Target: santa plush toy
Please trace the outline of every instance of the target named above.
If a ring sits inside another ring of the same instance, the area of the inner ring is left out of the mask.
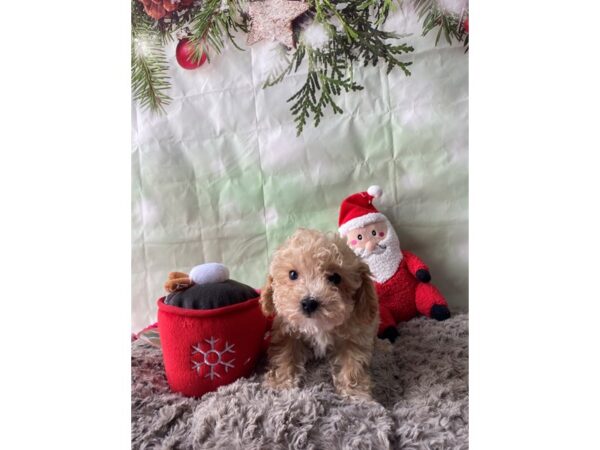
[[[394,342],[398,335],[396,326],[399,322],[411,319],[418,313],[439,320],[444,320],[451,317],[447,302],[437,288],[430,283],[431,277],[428,266],[414,254],[401,250],[398,237],[387,217],[379,212],[373,205],[373,199],[378,198],[382,195],[382,189],[378,186],[370,186],[367,191],[351,195],[342,201],[339,216],[339,232],[342,237],[346,237],[348,245],[368,264],[373,275],[380,306],[380,324],[377,336]]]

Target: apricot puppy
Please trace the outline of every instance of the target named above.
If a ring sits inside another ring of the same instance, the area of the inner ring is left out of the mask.
[[[272,387],[283,388],[297,386],[304,372],[307,360],[312,357],[322,358],[327,357],[331,362],[334,386],[339,394],[370,399],[371,384],[369,368],[378,324],[378,301],[367,264],[361,261],[337,234],[325,234],[315,230],[299,229],[274,254],[266,284],[261,293],[260,304],[265,315],[274,315],[271,343],[268,352],[269,366],[264,383]]]

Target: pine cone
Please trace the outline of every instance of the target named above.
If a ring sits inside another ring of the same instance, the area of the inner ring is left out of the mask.
[[[175,11],[184,9],[192,5],[194,0],[138,0],[143,4],[145,12],[151,17],[157,20],[161,19]]]

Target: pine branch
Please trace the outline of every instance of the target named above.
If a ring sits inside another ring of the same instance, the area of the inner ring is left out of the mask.
[[[206,51],[206,43],[219,54],[223,50],[225,43],[225,36],[238,50],[244,50],[235,43],[233,33],[240,30],[247,33],[247,18],[244,14],[239,14],[242,10],[242,6],[240,0],[205,0],[191,21],[189,26],[192,34],[191,40],[195,45],[192,60],[198,61]]]
[[[164,46],[172,41],[176,32],[184,28],[192,17],[198,12],[198,7],[194,6],[172,13],[159,20],[153,20],[144,10],[142,3],[137,0],[131,0],[131,78],[133,99],[143,107],[155,112],[164,112],[164,108],[171,100],[167,93],[170,87],[170,80],[168,74],[169,65],[164,50]]]
[[[411,74],[407,68],[410,62],[403,62],[396,57],[404,53],[413,52],[413,48],[405,44],[395,45],[390,44],[387,40],[396,40],[404,37],[395,33],[383,31],[378,28],[386,19],[392,5],[391,0],[364,0],[360,2],[349,2],[342,11],[347,25],[344,29],[347,38],[345,42],[336,36],[339,44],[353,59],[362,60],[365,66],[369,64],[376,65],[382,58],[388,67],[388,73],[395,67],[399,67],[407,76]],[[347,33],[349,28],[351,32]]]
[[[390,44],[388,40],[401,38],[397,34],[379,30],[376,24],[378,20],[384,21],[391,6],[391,0],[364,0],[360,2],[345,2],[343,9],[337,10],[337,3],[332,0],[313,0],[315,11],[315,20],[324,19],[321,23],[329,30],[330,40],[323,49],[314,49],[301,42],[283,70],[277,75],[267,80],[263,87],[269,87],[280,82],[293,71],[297,71],[305,57],[308,65],[308,73],[304,85],[287,101],[292,103],[290,110],[294,118],[298,136],[301,132],[312,114],[314,121],[314,126],[318,126],[326,108],[331,107],[334,113],[343,113],[333,98],[344,92],[363,90],[363,86],[353,81],[351,74],[354,62],[359,62],[365,65],[377,65],[381,59],[387,66],[388,73],[396,67],[401,69],[406,76],[410,75],[408,68],[412,62],[405,62],[399,59],[400,55],[413,51],[412,47],[405,44]],[[342,30],[338,31],[329,21],[330,16],[343,17]],[[373,13],[377,19],[372,21]]]
[[[394,2],[393,0],[379,0],[375,1],[371,0],[364,0],[357,5],[357,10],[362,11],[370,11],[371,15],[375,18],[374,22],[376,26],[380,26],[386,21],[390,11]],[[397,1],[401,4],[401,0]]]
[[[329,31],[330,39],[322,49],[312,48],[301,42],[292,54],[287,66],[277,75],[268,79],[263,87],[271,86],[280,82],[292,72],[296,72],[304,61],[308,66],[308,73],[304,84],[288,101],[299,135],[311,116],[317,127],[327,108],[331,107],[334,114],[343,112],[334,99],[344,92],[362,90],[363,86],[353,81],[352,70],[355,63],[377,66],[380,62],[386,65],[387,73],[398,67],[408,77],[410,62],[402,60],[402,55],[412,52],[413,48],[407,44],[391,42],[404,37],[392,32],[384,31],[379,28],[386,20],[396,0],[359,0],[355,2],[344,0],[307,0],[314,11],[314,20],[321,23]],[[248,17],[243,6],[244,0],[204,0],[187,9],[176,11],[156,21],[149,17],[138,0],[132,0],[132,83],[133,97],[143,106],[155,111],[164,109],[170,100],[167,92],[169,88],[168,66],[163,46],[172,40],[175,32],[184,28],[191,34],[190,40],[196,44],[192,59],[198,61],[206,51],[207,46],[219,53],[224,49],[226,39],[241,50],[234,38],[234,33],[241,30],[247,32]],[[423,23],[423,36],[437,28],[436,46],[443,35],[450,45],[454,39],[463,43],[468,50],[468,34],[464,29],[463,16],[449,13],[441,9],[437,0],[412,0]],[[339,30],[333,24],[333,19],[339,23]]]
[[[141,106],[155,112],[164,111],[164,107],[171,101],[167,93],[170,86],[168,71],[169,67],[163,47],[170,37],[169,27],[160,28],[157,22],[150,18],[144,11],[140,2],[132,0],[131,73],[132,96]]]
[[[438,27],[435,43],[437,46],[443,33],[445,39],[451,46],[453,41],[462,42],[468,50],[468,35],[464,28],[464,12],[459,15],[445,11],[440,7],[437,0],[414,0],[414,5],[419,18],[423,20],[423,29],[422,36],[426,35],[431,31]]]
[[[155,42],[132,39],[131,48],[132,67],[131,72],[132,93],[133,99],[139,103],[143,108],[147,108],[154,112],[163,111],[165,106],[168,105],[171,100],[167,93],[170,87],[170,83],[168,73],[168,64],[163,47]]]
[[[413,47],[406,44],[391,45],[388,40],[396,40],[402,37],[395,33],[383,31],[372,25],[370,20],[368,10],[356,10],[347,12],[348,16],[352,18],[358,37],[356,41],[346,41],[347,50],[349,54],[356,55],[357,59],[363,61],[363,66],[371,65],[376,66],[379,62],[379,60],[383,60],[387,66],[387,73],[390,73],[396,67],[401,69],[406,76],[410,76],[410,72],[408,68],[413,62],[404,62],[398,58],[403,54],[414,51]]]
[[[337,51],[334,41],[330,41],[329,45],[323,49],[312,49],[304,44],[299,44],[288,65],[279,75],[268,80],[263,87],[268,87],[278,83],[292,71],[297,71],[305,57],[308,65],[308,73],[304,85],[286,101],[292,103],[290,109],[296,124],[297,135],[300,135],[311,115],[313,116],[314,126],[318,126],[326,108],[331,107],[335,114],[344,112],[334,100],[334,96],[338,96],[343,92],[363,90],[363,87],[351,79],[351,69],[343,54]]]

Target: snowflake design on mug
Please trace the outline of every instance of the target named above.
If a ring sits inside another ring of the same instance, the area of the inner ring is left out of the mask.
[[[221,378],[221,376],[216,369],[220,366],[223,366],[226,374],[230,368],[234,368],[235,357],[226,361],[224,359],[224,355],[228,353],[235,354],[234,344],[230,344],[226,341],[223,349],[219,350],[216,345],[219,339],[212,337],[209,339],[203,339],[209,346],[209,348],[205,350],[202,349],[202,342],[192,346],[192,367],[199,374],[202,367],[207,366],[209,370],[204,377],[212,380],[216,377]],[[193,356],[197,354],[202,355],[202,361],[194,360]]]

